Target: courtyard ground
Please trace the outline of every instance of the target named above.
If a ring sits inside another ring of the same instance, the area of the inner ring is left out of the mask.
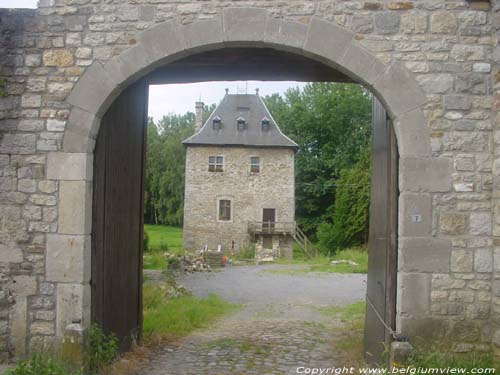
[[[216,272],[180,275],[177,280],[198,297],[206,297],[212,292],[233,303],[242,304],[243,308],[219,321],[208,329],[197,331],[176,342],[163,347],[148,363],[139,370],[138,375],[201,374],[219,375],[228,374],[295,374],[298,366],[319,367],[331,367],[337,363],[334,339],[340,322],[322,311],[327,307],[348,305],[364,299],[366,288],[366,275],[359,274],[311,273],[281,273],[269,271],[291,269],[301,266],[289,265],[229,267]],[[146,271],[150,278],[160,277],[159,271]]]

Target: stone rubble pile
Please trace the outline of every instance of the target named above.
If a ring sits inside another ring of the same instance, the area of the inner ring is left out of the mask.
[[[196,272],[211,272],[211,266],[207,263],[202,255],[198,255],[190,254],[180,255],[168,253],[165,253],[167,264],[167,268],[171,269],[182,270],[187,273]]]

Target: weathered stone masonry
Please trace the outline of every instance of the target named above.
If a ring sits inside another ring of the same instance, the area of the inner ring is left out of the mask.
[[[156,67],[181,55],[224,46],[268,46],[299,53],[336,67],[367,86],[384,102],[395,123],[400,153],[400,199],[398,313],[398,330],[411,336],[451,332],[457,350],[486,350],[493,340],[500,344],[500,175],[499,163],[500,119],[496,114],[500,109],[498,32],[500,25],[500,1],[493,1],[490,9],[479,2],[473,9],[465,0],[377,1],[307,0],[287,1],[259,0],[227,1],[113,0],[42,0],[38,11],[0,11],[0,76],[5,82],[6,96],[0,98],[0,355],[2,361],[57,342],[67,324],[80,319],[85,327],[89,324],[89,289],[92,153],[100,117],[123,87]],[[412,214],[422,215],[420,223],[412,221]]]

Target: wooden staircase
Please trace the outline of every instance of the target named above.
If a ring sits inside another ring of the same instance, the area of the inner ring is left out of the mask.
[[[317,249],[311,242],[307,237],[305,233],[299,228],[299,227],[295,222],[295,229],[293,233],[293,237],[299,246],[304,252],[306,256],[310,259],[318,255],[318,251]]]

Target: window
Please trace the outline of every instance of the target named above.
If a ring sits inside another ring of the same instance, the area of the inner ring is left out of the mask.
[[[208,170],[211,172],[223,172],[224,157],[222,156],[209,156],[209,165]]]
[[[212,121],[213,125],[213,129],[215,130],[219,130],[221,129],[221,125],[222,121],[220,117],[219,116],[215,116]]]
[[[222,198],[219,202],[219,220],[222,221],[230,221],[231,219],[231,201],[229,200],[222,200]]]
[[[261,125],[262,131],[268,131],[270,128],[270,120],[266,117],[264,117],[261,121]]]
[[[260,171],[260,157],[251,157],[250,160],[250,171],[254,173],[259,173]]]
[[[243,117],[239,117],[236,121],[237,121],[237,129],[240,130],[244,130],[246,127],[246,121]]]

